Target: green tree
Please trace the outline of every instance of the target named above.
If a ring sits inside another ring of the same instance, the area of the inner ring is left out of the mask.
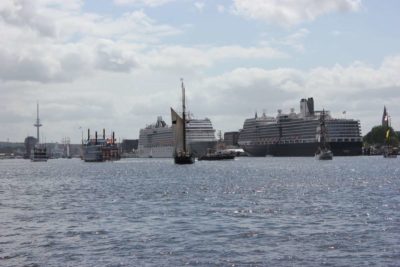
[[[394,146],[398,146],[399,144],[399,138],[395,132],[394,131],[392,127],[380,126],[376,126],[372,128],[370,132],[365,135],[363,139],[364,143],[369,146],[373,145],[380,146],[384,145],[385,143],[387,131],[389,128],[390,144]]]

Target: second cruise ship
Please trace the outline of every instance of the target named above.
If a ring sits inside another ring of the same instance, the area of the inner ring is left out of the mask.
[[[169,126],[160,115],[157,119],[156,123],[147,126],[139,131],[138,155],[142,158],[172,158],[174,149],[174,139],[172,126]],[[203,119],[194,119],[190,115],[186,123],[187,144],[195,156],[198,157],[206,154],[208,148],[215,148],[217,141],[215,137],[215,130],[212,125],[211,121],[207,118]]]
[[[314,156],[318,146],[320,119],[322,111],[314,111],[314,98],[309,98],[300,100],[300,113],[295,113],[293,108],[289,114],[285,114],[279,109],[277,117],[270,117],[265,115],[253,117],[245,120],[243,127],[239,134],[239,138],[238,143],[249,155],[262,157],[267,155],[278,156]],[[362,151],[362,140],[360,123],[358,120],[341,118],[333,118],[328,111],[324,111],[325,120],[328,136],[326,140],[335,156],[349,155],[361,155]]]

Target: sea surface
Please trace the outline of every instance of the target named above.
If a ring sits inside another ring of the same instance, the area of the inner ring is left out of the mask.
[[[50,160],[46,163],[35,163],[25,160],[0,160],[0,266],[292,266],[400,266],[400,158],[390,159],[375,157],[336,157],[331,161],[318,161],[313,158],[238,158],[232,161],[218,162],[197,161],[194,165],[174,166],[172,159],[125,159],[117,162],[85,163],[77,159]]]

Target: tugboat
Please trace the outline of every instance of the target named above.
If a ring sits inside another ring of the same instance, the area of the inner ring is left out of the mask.
[[[221,131],[220,130],[218,135],[219,137],[217,144],[217,150],[209,148],[206,154],[199,157],[198,158],[199,161],[204,160],[208,161],[221,160],[231,160],[235,158],[235,154],[233,152],[225,150],[225,146],[222,137]]]
[[[186,138],[186,122],[185,89],[183,79],[181,79],[182,95],[182,118],[171,107],[171,115],[172,123],[175,127],[174,128],[175,144],[174,153],[173,155],[175,164],[194,164],[195,160],[194,156],[190,150],[187,145]]]
[[[36,122],[34,125],[37,129],[37,142],[33,150],[33,154],[31,158],[31,161],[34,162],[47,162],[48,158],[47,152],[47,148],[45,144],[41,144],[40,142],[40,138],[39,129],[42,125],[40,122],[39,113],[39,103],[37,103],[37,117]]]
[[[323,110],[320,116],[320,125],[318,131],[317,137],[319,140],[319,145],[315,154],[316,159],[321,160],[332,160],[333,158],[333,154],[329,147],[328,143],[325,141],[328,139],[328,135],[327,130],[325,123],[325,111]]]
[[[230,160],[235,159],[235,155],[233,153],[229,153],[221,150],[217,151],[213,151],[210,149],[206,155],[203,155],[198,158],[199,161],[206,160],[206,161],[223,160]]]

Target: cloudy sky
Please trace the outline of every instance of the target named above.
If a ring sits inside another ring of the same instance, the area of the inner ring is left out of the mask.
[[[394,0],[194,0],[0,0],[0,91],[1,95],[0,140],[21,141],[28,135],[35,135],[36,100],[40,102],[42,124],[41,132],[46,141],[59,141],[64,137],[70,137],[73,143],[79,143],[85,129],[115,131],[118,138],[138,138],[139,129],[153,122],[160,114],[170,124],[169,106],[179,107],[180,77],[185,79],[189,109],[197,118],[210,117],[216,130],[229,131],[241,129],[245,118],[252,117],[255,111],[275,115],[278,108],[288,112],[293,107],[298,111],[300,98],[314,97],[316,109],[329,109],[334,116],[360,119],[364,135],[375,125],[380,123],[383,106],[386,105],[395,129],[400,129],[400,1]]]

